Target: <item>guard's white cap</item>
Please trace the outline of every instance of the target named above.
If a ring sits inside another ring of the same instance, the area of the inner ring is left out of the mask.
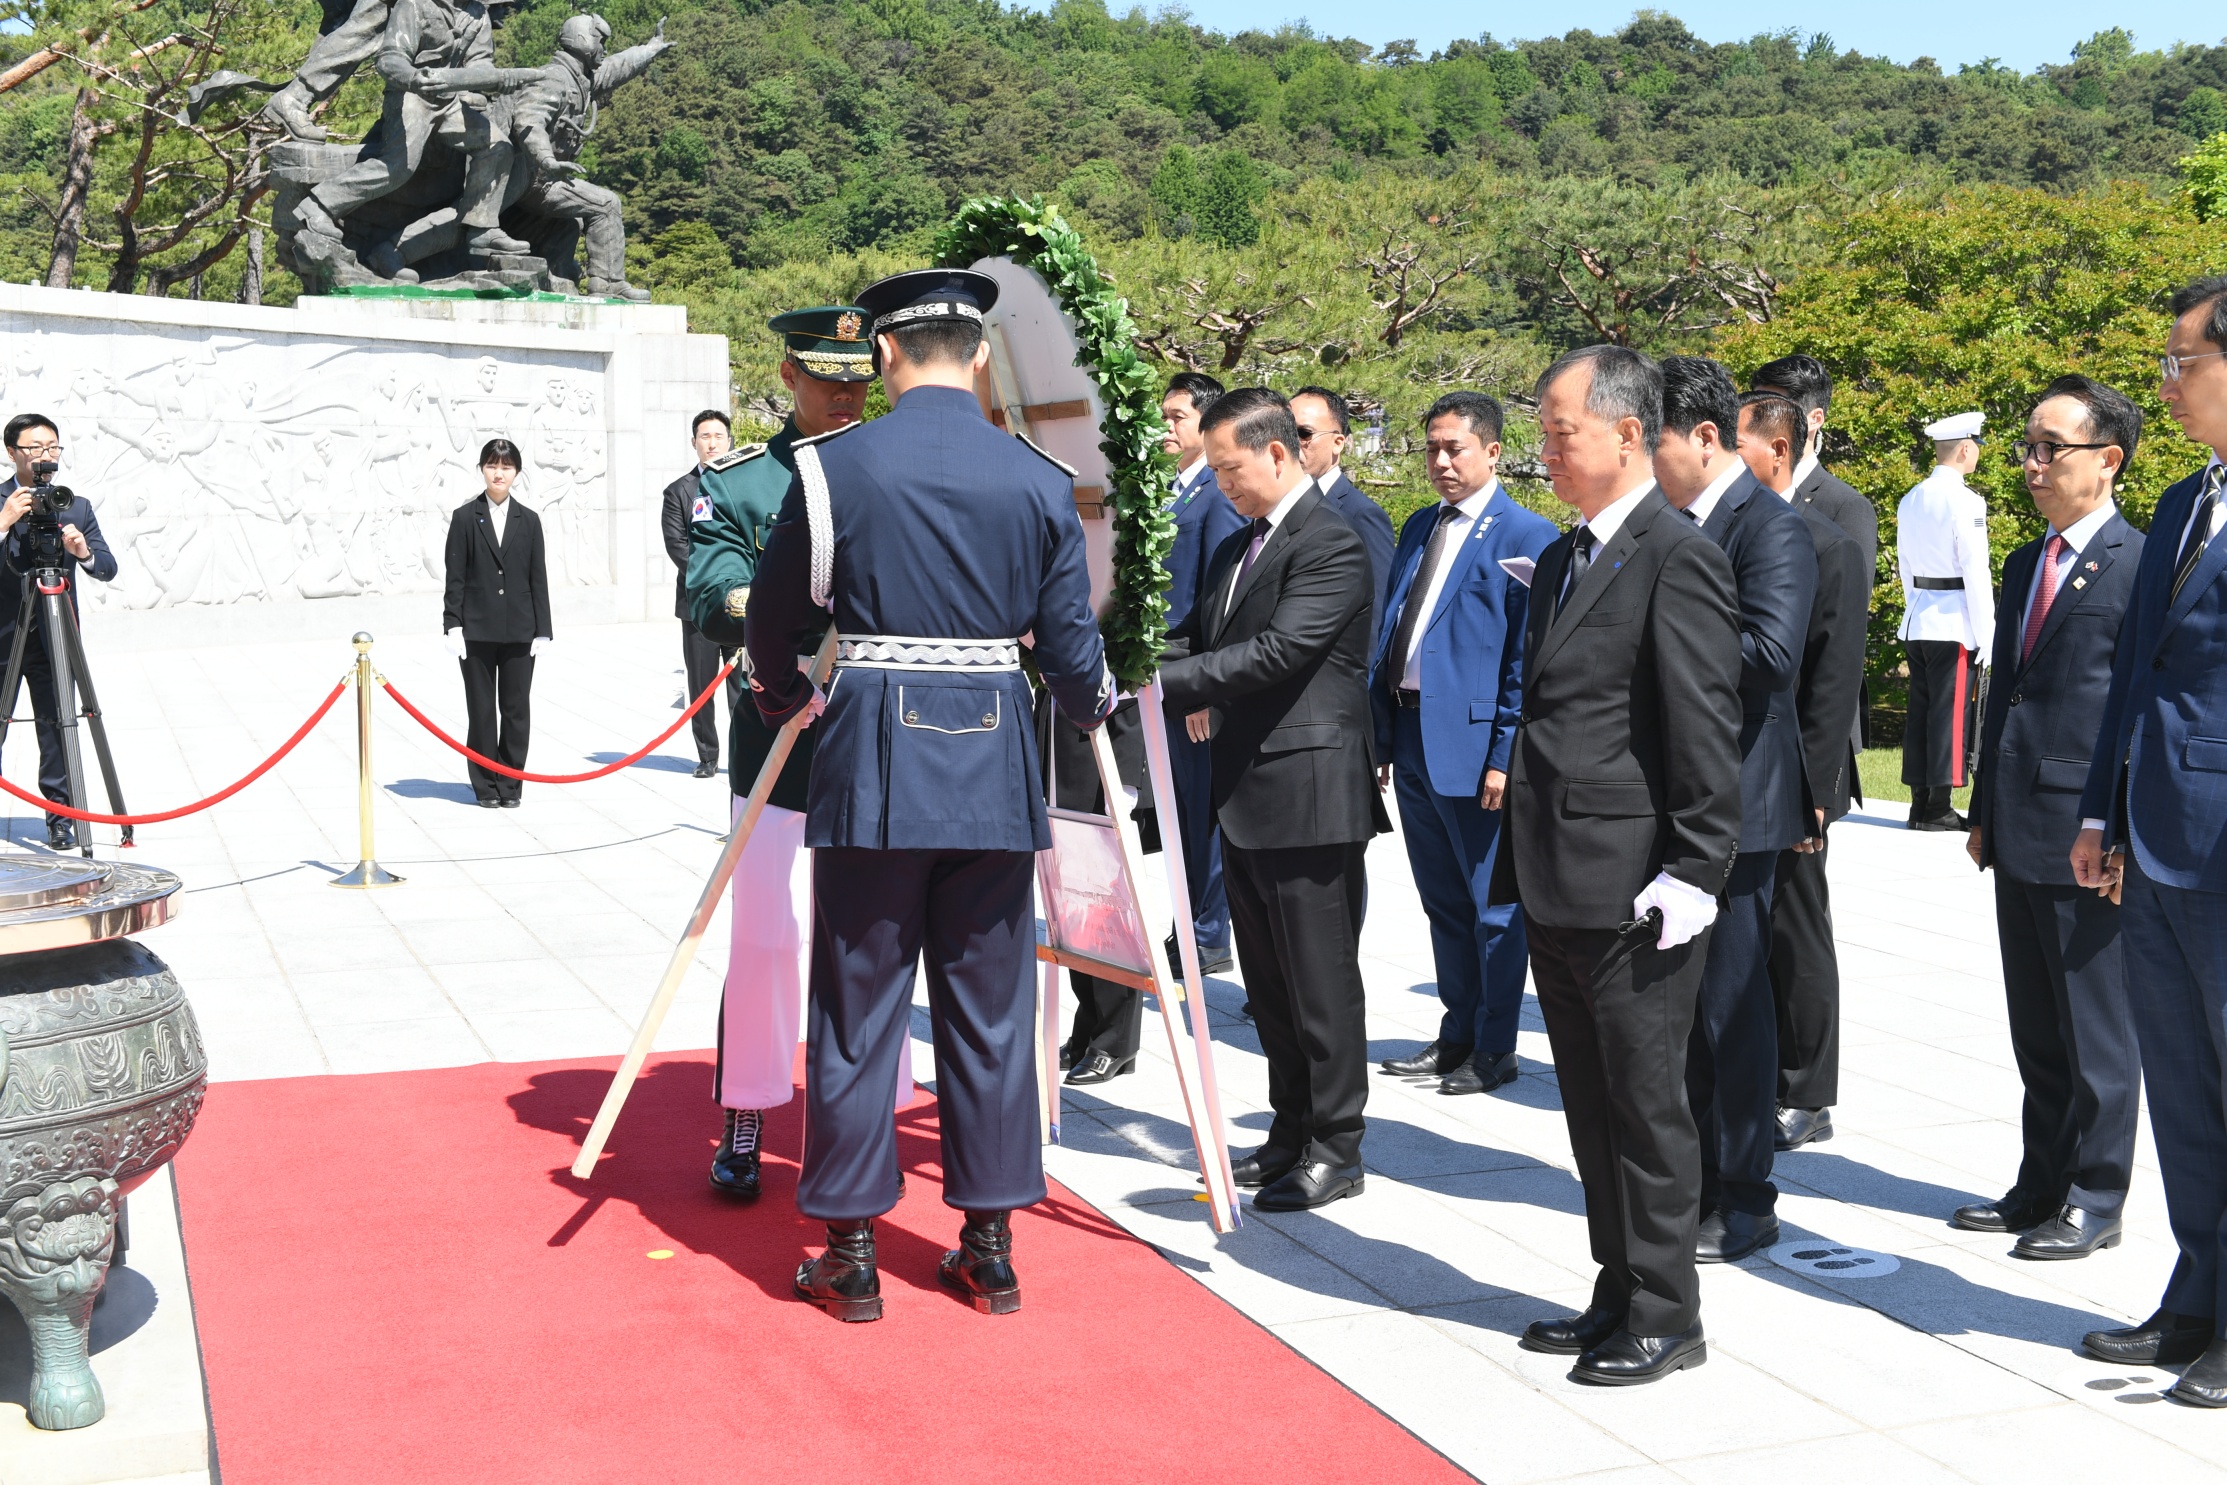
[[[1977,437],[1982,432],[1985,415],[1977,410],[1950,416],[1925,426],[1922,432],[1934,442],[1950,442]]]

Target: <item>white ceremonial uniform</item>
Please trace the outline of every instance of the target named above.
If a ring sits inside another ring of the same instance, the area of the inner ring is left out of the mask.
[[[1906,641],[1947,641],[1979,652],[1979,663],[1986,665],[1995,622],[1985,501],[1953,469],[1938,467],[1902,498],[1897,511],[1897,559],[1906,612],[1897,636]],[[1962,579],[1960,590],[1917,587],[1914,578]]]

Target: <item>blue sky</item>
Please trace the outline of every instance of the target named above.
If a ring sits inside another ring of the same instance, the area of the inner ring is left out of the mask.
[[[2217,45],[2227,34],[2227,9],[2214,0],[2127,0],[2109,8],[2075,7],[2058,0],[1968,0],[1944,6],[1931,0],[1873,0],[1861,5],[1813,8],[1755,3],[1751,0],[1687,0],[1655,6],[1678,16],[1702,38],[1720,43],[1789,27],[1830,33],[1838,45],[1905,62],[1931,55],[1947,70],[1991,56],[2021,70],[2068,60],[2071,46],[2107,24],[2127,27],[2141,49],[2161,49],[2178,40]],[[1616,30],[1639,8],[1625,0],[1572,0],[1550,7],[1463,4],[1456,0],[1375,0],[1365,5],[1331,5],[1299,0],[1191,0],[1187,7],[1196,23],[1216,30],[1271,29],[1285,21],[1306,18],[1322,33],[1357,37],[1372,45],[1412,37],[1425,55],[1452,39],[1489,32],[1505,40],[1555,34],[1581,27],[1603,32]],[[1110,0],[1116,13],[1127,6]]]

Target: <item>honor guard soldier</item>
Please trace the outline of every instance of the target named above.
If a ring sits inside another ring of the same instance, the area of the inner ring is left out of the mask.
[[[760,1193],[760,1145],[764,1110],[790,1102],[810,939],[811,883],[804,824],[814,733],[799,736],[736,868],[732,888],[732,945],[718,1028],[715,1097],[726,1112],[726,1127],[709,1176],[713,1188],[744,1201]],[[701,633],[725,650],[738,651],[744,642],[744,615],[763,546],[793,477],[798,439],[830,434],[857,424],[874,373],[864,310],[848,304],[795,310],[767,321],[785,342],[780,374],[794,409],[772,440],[732,450],[707,462],[692,505],[686,587],[691,619]],[[777,736],[742,698],[743,666],[729,681],[730,775],[736,821]],[[897,1105],[910,1101],[909,1056],[898,1084]],[[820,634],[806,640],[804,654],[816,653]]]
[[[988,362],[981,317],[997,298],[994,279],[965,270],[919,270],[880,281],[859,295],[893,411],[868,425],[795,444],[796,471],[757,570],[746,623],[755,701],[769,726],[806,711],[820,734],[809,785],[805,842],[813,851],[806,1136],[797,1205],[827,1225],[829,1250],[797,1270],[795,1294],[848,1321],[881,1316],[872,1220],[897,1203],[900,1166],[886,1098],[908,1028],[915,960],[925,960],[937,1059],[946,1203],[966,1213],[958,1249],[944,1255],[938,1276],[988,1314],[1019,1308],[1008,1214],[1044,1198],[1035,1080],[1033,859],[1050,841],[1019,636],[1031,635],[1036,666],[1060,710],[1080,727],[1098,726],[1115,701],[1096,623],[1071,471],[989,423],[973,388]],[[825,699],[797,670],[832,611],[841,640]]]
[[[1910,829],[1961,832],[1968,827],[1952,808],[1951,790],[1965,784],[1979,672],[1987,664],[1994,619],[1986,504],[1964,481],[1977,465],[1983,413],[1970,411],[1937,421],[1922,430],[1935,444],[1936,466],[1898,505],[1898,563],[1906,608],[1899,634],[1907,649],[1909,680],[1901,778],[1911,789]]]

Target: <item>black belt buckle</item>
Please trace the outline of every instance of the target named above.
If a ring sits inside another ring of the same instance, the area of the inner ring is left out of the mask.
[[[1397,706],[1404,709],[1420,709],[1420,691],[1402,688],[1394,691],[1394,699]]]

